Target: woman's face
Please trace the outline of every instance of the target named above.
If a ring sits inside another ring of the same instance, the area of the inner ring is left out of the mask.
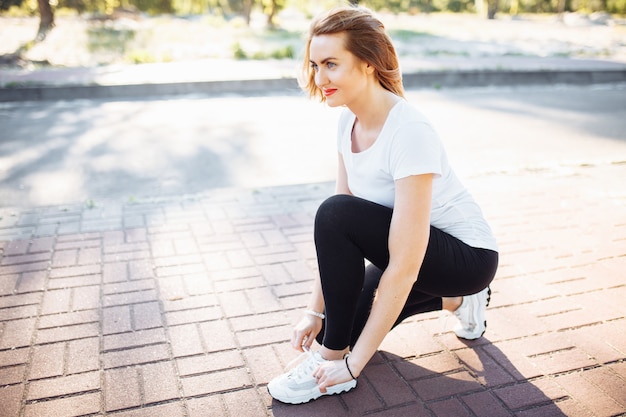
[[[322,92],[329,106],[334,107],[343,105],[348,106],[361,96],[361,93],[367,84],[367,73],[365,69],[368,65],[357,58],[344,47],[345,33],[314,36],[311,40],[309,51],[310,62],[315,74],[315,83]]]

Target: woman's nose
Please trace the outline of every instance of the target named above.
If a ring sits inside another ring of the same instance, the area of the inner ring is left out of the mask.
[[[318,87],[322,87],[327,81],[327,79],[322,70],[320,68],[315,74],[315,82]]]

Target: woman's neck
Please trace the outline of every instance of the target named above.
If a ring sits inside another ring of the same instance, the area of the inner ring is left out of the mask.
[[[356,105],[348,107],[356,116],[357,121],[362,129],[367,131],[374,130],[380,130],[384,124],[390,111],[398,101],[400,101],[402,98],[381,87],[376,89],[370,94],[366,94],[363,99]]]

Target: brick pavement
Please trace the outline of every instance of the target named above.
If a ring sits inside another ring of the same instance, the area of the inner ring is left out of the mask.
[[[362,376],[355,391],[299,406],[289,406],[271,401],[264,385],[297,355],[287,345],[291,325],[299,316],[316,269],[311,223],[318,204],[333,188],[326,183],[247,190],[227,189],[179,197],[120,203],[113,201],[18,210],[0,209],[0,414],[6,416],[150,416],[298,417],[303,416],[609,416],[626,415],[626,190],[623,186],[624,163],[598,165],[564,166],[477,175],[465,181],[483,207],[500,242],[501,262],[487,315],[489,326],[485,337],[473,342],[462,342],[451,333],[452,322],[432,313],[411,318],[390,333]]]

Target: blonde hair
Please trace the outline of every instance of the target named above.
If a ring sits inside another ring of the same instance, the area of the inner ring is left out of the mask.
[[[310,64],[310,45],[313,37],[323,35],[345,33],[345,49],[362,61],[367,63],[375,68],[375,75],[382,87],[404,98],[404,92],[397,54],[390,38],[386,32],[383,23],[372,15],[371,11],[363,7],[343,6],[331,10],[317,17],[311,25],[305,50],[300,85],[303,90],[312,98],[319,97],[320,101],[325,101],[325,97],[315,83],[315,74]]]

